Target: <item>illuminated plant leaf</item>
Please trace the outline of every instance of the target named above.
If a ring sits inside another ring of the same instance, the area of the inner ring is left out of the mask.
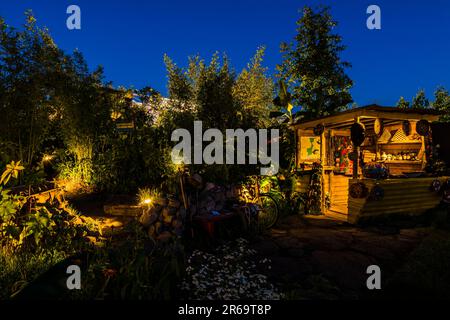
[[[12,163],[6,165],[6,169],[2,174],[1,178],[0,179],[0,184],[2,184],[6,185],[10,179],[11,177],[16,178],[18,177],[19,172],[23,170],[25,168],[19,164],[22,161],[18,161],[16,164],[15,161],[10,162]]]

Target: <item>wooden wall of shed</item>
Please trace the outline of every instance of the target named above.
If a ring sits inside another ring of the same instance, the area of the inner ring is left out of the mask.
[[[384,192],[384,196],[382,200],[377,201],[366,198],[356,199],[349,196],[349,210],[348,221],[351,223],[356,223],[364,218],[392,214],[417,215],[421,214],[435,207],[440,203],[442,196],[430,190],[431,183],[435,178],[412,178],[408,179],[394,179],[384,180],[377,182],[371,179],[357,180],[351,180],[350,183],[351,184],[357,181],[362,181],[368,187],[369,191],[377,184],[383,188]],[[449,177],[442,177],[438,179],[443,183]]]
[[[328,194],[330,201],[330,206],[323,209],[323,213],[326,215],[340,220],[347,221],[348,217],[348,188],[350,177],[339,174],[334,174],[332,170],[325,170],[323,177],[323,201],[326,202],[326,197]]]

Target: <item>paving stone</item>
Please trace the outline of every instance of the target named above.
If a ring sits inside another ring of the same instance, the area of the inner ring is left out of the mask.
[[[297,258],[302,257],[305,255],[305,251],[303,249],[296,247],[295,247],[287,250],[287,254],[290,256],[295,257]]]
[[[280,249],[277,244],[273,241],[269,240],[263,240],[253,244],[252,249],[256,250],[259,255],[265,256],[269,256],[276,255]]]
[[[279,247],[283,249],[296,248],[303,248],[305,245],[298,239],[293,237],[285,236],[286,237],[281,237],[276,239],[275,241]]]
[[[316,251],[312,253],[313,263],[319,272],[333,279],[339,286],[352,289],[360,289],[366,285],[367,276],[366,271],[368,266],[374,264],[375,260],[360,253],[348,251]]]

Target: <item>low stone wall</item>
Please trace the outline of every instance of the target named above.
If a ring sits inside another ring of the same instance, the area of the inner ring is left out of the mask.
[[[183,230],[183,222],[186,216],[186,210],[177,199],[158,198],[153,200],[151,205],[141,207],[142,213],[139,218],[139,222],[145,227],[150,237],[151,237],[159,241],[166,241],[174,237],[178,237],[182,236]]]
[[[165,241],[173,237],[178,237],[182,236],[187,213],[181,200],[164,198],[157,198],[152,201],[151,205],[147,206],[140,206],[141,213],[139,216],[139,221],[146,229],[149,235],[156,240],[161,241]],[[235,186],[219,186],[212,183],[206,183],[205,186],[193,195],[187,198],[189,210],[193,215],[205,215],[209,214],[213,211],[222,211],[225,207],[228,200],[235,199],[239,195]]]

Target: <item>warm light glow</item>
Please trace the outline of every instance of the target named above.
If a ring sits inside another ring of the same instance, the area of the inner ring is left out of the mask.
[[[146,199],[142,202],[145,204],[150,204],[151,203],[151,199],[149,198]]]
[[[45,162],[47,162],[53,159],[54,158],[50,155],[44,155],[43,160]]]

